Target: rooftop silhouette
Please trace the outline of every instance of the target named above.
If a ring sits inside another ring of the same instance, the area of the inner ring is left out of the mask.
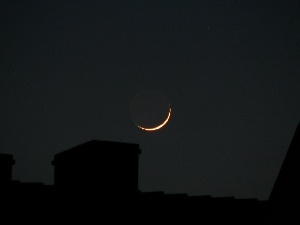
[[[78,189],[83,189],[87,188],[90,190],[92,189],[100,193],[107,193],[111,192],[116,193],[134,193],[138,191],[138,157],[141,151],[138,144],[124,143],[96,140],[92,140],[62,152],[55,155],[52,163],[54,166],[54,185],[59,188]]]
[[[31,221],[37,218],[37,214],[45,216],[48,220],[59,221],[66,221],[101,222],[104,218],[120,222],[132,221],[141,222],[150,221],[155,222],[165,220],[171,222],[191,222],[197,220],[214,224],[228,222],[232,224],[287,224],[296,218],[295,209],[295,204],[299,203],[300,197],[299,191],[300,187],[299,177],[300,167],[300,123],[299,123],[293,137],[270,195],[269,200],[261,201],[255,198],[247,199],[238,199],[233,196],[213,197],[209,195],[199,196],[190,196],[184,193],[178,194],[166,194],[162,191],[158,192],[140,192],[138,184],[138,164],[141,151],[138,144],[96,140],[92,140],[61,152],[55,155],[52,164],[54,168],[54,185],[46,185],[42,183],[28,183],[12,180],[12,169],[15,162],[13,155],[5,154],[0,154],[0,189],[2,197],[2,204],[6,209],[2,212],[15,213],[24,213],[29,216]]]

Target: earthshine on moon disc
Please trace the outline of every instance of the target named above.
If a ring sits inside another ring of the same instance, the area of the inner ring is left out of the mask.
[[[171,115],[171,107],[167,98],[161,93],[155,90],[145,90],[136,95],[135,98],[131,101],[130,110],[131,116],[136,126],[141,129],[145,131],[155,131],[160,129],[166,125],[170,119]]]

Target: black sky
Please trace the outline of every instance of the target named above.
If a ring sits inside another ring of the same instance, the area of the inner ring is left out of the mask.
[[[0,122],[0,152],[13,154],[16,161],[12,178],[26,182],[36,182],[53,183],[53,169],[51,162],[55,154],[74,146],[93,139],[139,143],[141,150],[139,175],[140,179],[139,187],[143,191],[164,191],[168,193],[186,193],[192,195],[251,197],[267,200],[299,120],[300,110],[300,1],[265,1],[225,0],[181,1],[177,0],[153,1],[140,0],[128,1],[78,1],[49,0],[5,1],[0,2]],[[146,89],[155,89],[166,95],[172,106],[172,116],[166,127],[154,133],[143,132],[135,126],[130,116],[130,103],[137,94]]]

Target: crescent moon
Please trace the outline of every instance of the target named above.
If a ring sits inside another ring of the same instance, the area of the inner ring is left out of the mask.
[[[161,129],[162,127],[166,125],[170,118],[171,114],[171,108],[169,104],[169,110],[168,115],[164,122],[159,125],[155,127],[149,128],[147,128],[137,125],[140,129],[147,131],[153,131]]]

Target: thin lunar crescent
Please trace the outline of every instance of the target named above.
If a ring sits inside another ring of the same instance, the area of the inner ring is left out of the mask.
[[[137,125],[140,129],[147,131],[154,131],[159,129],[166,125],[166,124],[169,120],[171,115],[171,108],[169,105],[169,112],[167,117],[165,121],[161,124],[155,127],[149,128],[147,128]]]

